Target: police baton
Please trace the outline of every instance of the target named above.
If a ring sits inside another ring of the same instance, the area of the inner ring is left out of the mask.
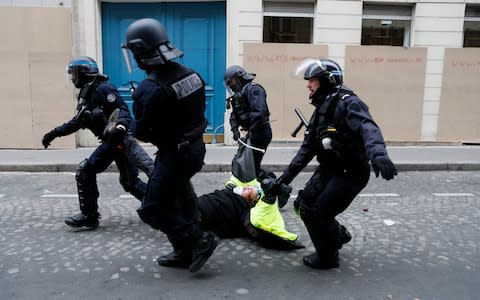
[[[308,122],[302,113],[299,108],[295,108],[294,110],[300,120],[300,122],[299,124],[291,134],[292,137],[296,137],[297,134],[301,129],[304,125],[307,129],[308,127]]]

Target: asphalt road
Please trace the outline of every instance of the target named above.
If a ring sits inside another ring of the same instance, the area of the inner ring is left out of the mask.
[[[288,230],[300,233],[300,239],[308,248],[289,252],[264,249],[246,239],[222,240],[213,256],[199,272],[193,274],[188,271],[158,267],[156,258],[172,250],[164,234],[153,230],[141,222],[136,213],[139,202],[125,194],[118,183],[118,173],[108,173],[99,175],[101,224],[95,231],[75,231],[63,224],[64,217],[78,212],[74,174],[68,173],[0,173],[0,299],[352,299],[479,299],[480,257],[480,172],[403,172],[393,181],[388,182],[374,178],[339,219],[352,233],[354,239],[340,251],[341,268],[326,271],[312,270],[302,265],[302,256],[310,253],[313,249],[301,220],[293,214],[290,201],[283,211]],[[221,187],[229,175],[225,173],[200,173],[193,180],[198,195]],[[295,195],[311,173],[301,173],[293,183]]]

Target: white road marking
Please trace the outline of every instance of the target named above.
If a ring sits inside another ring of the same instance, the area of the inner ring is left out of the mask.
[[[395,193],[363,193],[358,195],[360,196],[358,197],[399,197],[399,194]]]
[[[432,195],[439,197],[471,197],[475,197],[475,195],[471,193],[432,193]]]
[[[76,194],[45,194],[40,196],[42,197],[40,198],[74,198],[79,196]]]
[[[363,193],[358,195],[360,196],[358,197],[399,197],[400,195],[396,193]],[[290,198],[295,198],[299,195],[294,194],[296,195],[290,195]]]

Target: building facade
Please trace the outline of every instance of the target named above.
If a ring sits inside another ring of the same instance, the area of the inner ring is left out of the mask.
[[[24,25],[2,29],[1,36],[12,39],[20,33],[29,35],[31,43],[22,43],[23,57],[15,61],[10,58],[19,49],[8,45],[0,46],[5,55],[0,60],[9,60],[12,69],[31,70],[21,74],[29,84],[23,86],[6,75],[0,84],[7,85],[3,90],[10,91],[10,97],[0,97],[0,102],[9,107],[23,102],[26,113],[17,107],[14,111],[22,116],[25,139],[18,142],[17,133],[1,133],[8,136],[0,147],[9,148],[40,148],[41,132],[64,121],[73,113],[74,99],[72,92],[52,78],[63,72],[69,56],[86,55],[95,58],[103,70],[129,101],[128,84],[142,79],[142,72],[127,73],[120,49],[125,30],[133,20],[144,17],[154,17],[164,23],[173,43],[186,53],[181,61],[200,71],[207,84],[209,126],[206,136],[225,132],[225,143],[231,143],[228,120],[229,112],[225,110],[225,91],[223,87],[223,71],[228,65],[238,64],[257,74],[257,79],[267,90],[275,140],[299,140],[289,135],[297,123],[293,108],[300,107],[306,115],[311,111],[304,82],[289,75],[300,60],[306,57],[326,57],[336,61],[344,68],[346,82],[369,106],[389,142],[447,142],[452,143],[480,141],[480,104],[476,100],[480,91],[480,0],[419,1],[405,0],[376,1],[310,0],[291,1],[239,0],[215,1],[112,1],[82,0],[60,1],[35,0],[29,1],[0,1],[0,16]],[[76,138],[53,146],[71,147],[92,145],[97,142],[86,133],[79,133]],[[40,56],[35,44],[53,35],[62,42],[61,52],[46,42],[40,49],[45,56]],[[3,111],[1,130],[6,132],[13,121],[12,115]],[[45,74],[35,74],[30,66],[37,64],[51,70],[48,81]],[[31,28],[43,28],[33,35]],[[67,29],[51,31],[52,26]],[[22,22],[13,18],[22,14]],[[61,70],[55,72],[53,68],[61,66]]]

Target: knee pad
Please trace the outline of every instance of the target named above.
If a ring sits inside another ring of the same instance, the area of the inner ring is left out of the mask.
[[[91,176],[91,174],[89,174],[89,170],[88,161],[89,160],[85,159],[84,160],[80,162],[77,168],[75,177],[77,182],[82,183],[87,181]]]

